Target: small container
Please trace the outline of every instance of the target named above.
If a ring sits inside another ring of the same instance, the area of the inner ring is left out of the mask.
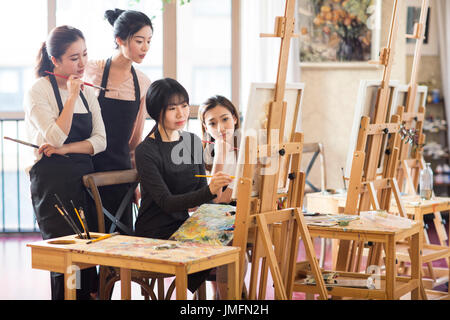
[[[433,89],[431,92],[432,98],[432,102],[435,103],[439,103],[440,101],[440,93],[439,89]]]
[[[421,170],[420,175],[419,187],[420,191],[420,196],[422,200],[430,200],[432,196],[433,188],[433,172],[431,168],[431,164],[430,163],[426,163],[426,167],[425,168]]]

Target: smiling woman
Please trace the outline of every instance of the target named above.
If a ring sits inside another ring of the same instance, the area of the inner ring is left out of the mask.
[[[83,207],[87,215],[88,229],[93,231],[97,229],[93,206],[82,183],[82,176],[94,172],[91,155],[101,152],[106,148],[105,130],[98,102],[92,88],[82,86],[81,80],[87,61],[87,50],[83,35],[80,30],[69,26],[61,26],[52,30],[39,51],[35,75],[39,77],[24,96],[25,123],[29,141],[41,147],[34,154],[35,163],[29,171],[33,207],[43,240],[73,234],[73,230],[54,208],[57,195],[65,207],[69,208],[71,202]],[[82,284],[78,294],[78,298],[89,299],[91,293],[96,292],[96,268],[90,268],[82,271]],[[64,299],[64,274],[51,272],[52,299]],[[53,72],[69,79],[52,76],[45,71]]]
[[[98,91],[98,97],[106,130],[107,142],[107,149],[93,158],[96,173],[115,170],[126,170],[134,167],[134,151],[137,145],[141,142],[146,113],[145,108],[145,94],[150,84],[150,79],[142,72],[134,68],[133,63],[141,64],[149,51],[153,33],[153,26],[151,21],[144,13],[137,11],[116,9],[106,11],[103,15],[113,28],[113,37],[116,48],[111,57],[105,60],[90,61],[87,66],[86,75],[86,80],[100,86],[108,89],[108,91]],[[129,185],[99,187],[99,190],[104,208],[111,212],[117,212],[123,198],[129,190]],[[130,200],[120,221],[130,229],[133,230],[132,204]],[[139,189],[135,189],[135,203],[140,199]],[[106,219],[105,224],[106,230],[110,230],[111,222]]]

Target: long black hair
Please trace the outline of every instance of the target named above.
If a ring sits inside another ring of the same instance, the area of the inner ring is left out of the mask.
[[[114,27],[114,40],[118,37],[124,41],[129,39],[140,30],[145,26],[149,26],[153,30],[151,19],[145,14],[141,12],[132,10],[122,10],[117,8],[114,10],[107,10],[104,14],[105,19]],[[116,41],[116,48],[118,48],[118,45]]]
[[[36,77],[43,77],[47,75],[44,71],[54,71],[54,66],[50,57],[53,57],[59,60],[63,54],[64,55],[70,45],[80,39],[85,39],[82,32],[80,30],[70,26],[64,25],[55,28],[51,31],[46,41],[42,43],[41,47],[38,53],[35,70]]]
[[[159,121],[164,129],[164,120],[165,114],[169,104],[173,99],[177,98],[180,103],[185,103],[189,104],[189,96],[186,90],[177,80],[170,78],[166,78],[155,81],[151,84],[146,94],[146,104],[147,112],[149,115],[156,123],[149,135],[153,134],[157,129]]]
[[[233,138],[235,154],[237,158],[237,154],[239,138],[237,130],[240,129],[240,117],[238,109],[234,105],[230,100],[223,96],[217,95],[211,97],[205,102],[200,107],[198,113],[198,119],[200,119],[202,136],[204,140],[202,143],[206,154],[211,155],[211,159],[215,157],[213,145],[207,142],[213,142],[216,140],[211,136],[209,135],[206,129],[205,116],[206,112],[213,109],[218,106],[223,106],[230,112],[232,116],[236,118],[236,123],[234,127],[234,138]],[[212,171],[212,160],[211,163],[206,163],[205,167],[207,171]]]

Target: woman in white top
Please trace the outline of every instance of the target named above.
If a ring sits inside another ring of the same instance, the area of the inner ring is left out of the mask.
[[[201,123],[203,142],[205,153],[206,170],[213,175],[217,172],[223,172],[231,175],[235,174],[238,150],[238,139],[237,135],[240,124],[239,112],[230,100],[220,95],[217,95],[210,98],[200,107],[198,115]],[[236,184],[234,180],[222,193],[216,202],[221,203],[231,203],[232,190]]]
[[[236,169],[238,149],[238,139],[237,135],[240,124],[239,112],[230,100],[220,95],[216,95],[208,99],[199,109],[199,119],[201,123],[203,142],[205,153],[206,170],[213,175],[218,172],[222,172],[230,175],[234,175]],[[215,299],[226,297],[227,284],[227,276],[226,269],[219,267],[214,271],[207,280],[211,280]],[[231,200],[233,190],[236,186],[236,178],[233,182],[223,189],[222,193],[218,196],[215,202],[236,205],[236,202]]]
[[[87,52],[83,34],[77,29],[67,26],[61,26],[52,30],[39,52],[36,72],[38,79],[25,95],[25,120],[28,139],[41,147],[35,153],[35,162],[29,171],[30,177],[32,202],[36,217],[43,239],[53,238],[73,234],[73,230],[55,208],[58,203],[55,194],[59,196],[64,206],[78,224],[78,229],[83,230],[76,218],[70,201],[72,200],[76,207],[84,209],[89,229],[93,231],[97,230],[97,219],[93,205],[82,183],[82,175],[94,172],[92,156],[106,149],[106,136],[99,106],[94,90],[83,86],[81,80],[87,60]],[[96,284],[91,282],[96,276],[95,268],[82,270],[81,289],[76,291],[79,299],[89,299],[89,294],[97,291]],[[51,272],[52,299],[64,299],[64,274]],[[46,71],[67,77],[68,80],[50,75]]]
[[[105,17],[114,28],[113,34],[117,49],[113,56],[105,60],[93,61],[89,62],[86,69],[86,80],[100,86],[107,88],[108,92],[102,91],[98,92],[98,98],[101,109],[107,137],[107,149],[93,158],[94,166],[96,172],[131,169],[134,165],[134,150],[141,141],[146,114],[145,95],[150,85],[150,80],[144,73],[134,68],[133,63],[142,63],[148,51],[153,33],[152,21],[143,13],[138,11],[114,9],[105,11]],[[129,185],[120,185],[99,187],[103,207],[113,214],[121,214],[118,230],[122,233],[133,234],[131,198],[122,212],[117,213],[123,199],[128,195],[133,196]],[[106,219],[105,224],[106,231],[114,232],[116,225],[112,224],[110,220]],[[137,202],[139,196],[138,192],[135,197]]]

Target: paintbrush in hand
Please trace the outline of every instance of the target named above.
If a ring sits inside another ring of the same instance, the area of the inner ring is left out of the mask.
[[[107,92],[110,90],[105,88],[104,88],[100,86],[95,85],[87,82],[83,82],[84,85],[90,86],[98,89],[103,90]],[[68,77],[61,75],[53,73],[54,72],[45,71],[45,73],[53,75],[61,78],[68,79],[69,79]]]

